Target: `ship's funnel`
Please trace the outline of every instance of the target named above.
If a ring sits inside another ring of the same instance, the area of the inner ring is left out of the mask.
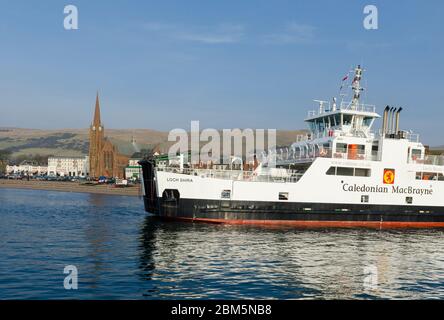
[[[396,113],[395,131],[395,135],[396,134],[399,132],[399,126],[400,112],[402,111],[402,107],[400,107]]]
[[[388,114],[387,125],[387,133],[390,134],[392,130],[392,124],[393,110],[396,108],[392,107],[389,110]]]
[[[389,114],[390,106],[389,108],[388,104],[384,110],[383,118],[382,131],[383,137],[387,133],[388,117],[388,112]]]
[[[391,119],[391,132],[389,133],[394,134],[395,134],[395,115],[397,111],[397,108],[394,108],[392,112]]]

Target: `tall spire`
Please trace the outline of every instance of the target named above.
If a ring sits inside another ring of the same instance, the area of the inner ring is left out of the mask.
[[[94,115],[93,126],[99,127],[101,125],[100,108],[99,99],[99,95],[98,91],[97,91],[95,107],[95,111]]]

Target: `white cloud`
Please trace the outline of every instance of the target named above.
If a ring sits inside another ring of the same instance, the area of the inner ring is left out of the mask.
[[[274,44],[296,44],[312,42],[315,37],[315,32],[316,28],[310,25],[299,24],[294,22],[288,24],[282,32],[278,33],[268,34],[264,36],[265,43]]]
[[[183,41],[198,42],[206,44],[227,44],[240,42],[244,34],[244,27],[241,25],[227,24],[223,24],[213,27],[188,27],[176,25],[154,22],[143,23],[143,29],[152,32],[160,33],[162,35],[169,38]]]
[[[221,24],[213,26],[187,26],[175,24],[170,24],[158,22],[147,22],[143,24],[143,29],[147,31],[167,39],[179,41],[194,42],[212,45],[223,44],[230,44],[239,43],[247,39],[247,34],[244,26],[240,24]],[[281,32],[255,35],[251,39],[255,39],[267,44],[299,44],[312,43],[315,39],[315,34],[316,28],[310,25],[302,24],[292,22],[287,24],[283,27]]]

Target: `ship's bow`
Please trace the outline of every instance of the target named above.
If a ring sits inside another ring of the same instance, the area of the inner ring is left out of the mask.
[[[145,211],[155,214],[159,214],[159,204],[157,194],[157,189],[155,175],[155,161],[150,159],[145,159],[139,162],[142,168],[142,175],[143,195],[144,201]]]

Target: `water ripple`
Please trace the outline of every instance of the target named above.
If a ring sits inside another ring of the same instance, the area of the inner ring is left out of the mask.
[[[305,230],[286,228],[280,229],[183,223],[163,223],[144,214],[141,200],[137,198],[41,191],[0,189],[0,299],[167,299],[171,298],[244,299],[378,299],[397,298],[401,299],[444,298],[444,239],[442,230],[402,230],[386,231],[355,229],[337,229]],[[67,291],[63,287],[63,267],[70,264],[76,265],[79,271],[79,289]],[[368,268],[375,270],[377,280],[370,289],[366,281]]]

